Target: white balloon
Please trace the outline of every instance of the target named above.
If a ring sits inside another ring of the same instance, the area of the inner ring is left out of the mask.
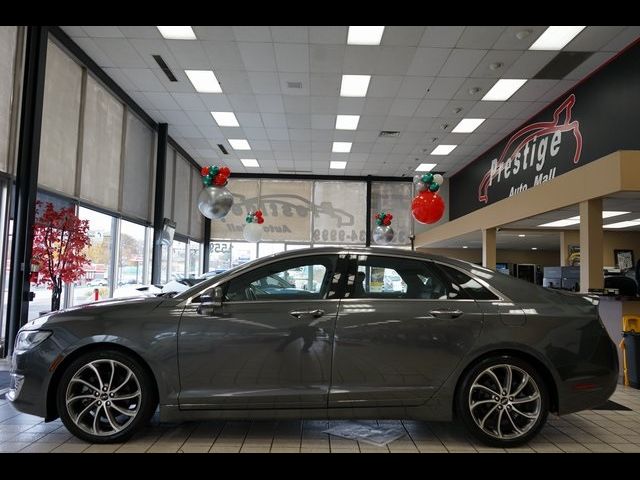
[[[421,182],[418,182],[416,185],[416,190],[417,192],[421,192],[428,189],[428,187],[425,183]]]
[[[420,174],[415,174],[413,178],[413,182],[414,184],[418,184],[418,183],[422,182],[422,175]]]
[[[433,179],[434,182],[439,185],[442,185],[443,181],[444,180],[442,175],[440,174],[434,174]]]
[[[249,223],[244,226],[243,235],[246,241],[253,243],[260,241],[262,238],[264,230],[260,224],[256,223]]]

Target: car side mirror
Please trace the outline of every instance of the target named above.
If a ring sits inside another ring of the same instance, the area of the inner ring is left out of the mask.
[[[213,292],[213,294],[204,294],[200,296],[201,304],[212,307],[221,307],[223,299],[223,291],[222,287],[216,287]]]

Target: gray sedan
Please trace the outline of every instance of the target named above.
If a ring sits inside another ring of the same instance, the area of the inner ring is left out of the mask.
[[[457,416],[473,435],[490,445],[509,447],[529,441],[542,427],[549,413],[566,414],[603,404],[617,387],[618,369],[616,350],[599,317],[595,299],[588,295],[568,294],[546,289],[465,262],[399,250],[334,248],[291,251],[256,260],[199,283],[174,297],[110,300],[60,311],[28,323],[19,332],[13,353],[10,399],[19,410],[51,420],[59,417],[73,434],[93,443],[122,442],[146,423],[159,406],[161,421],[231,418],[381,419],[386,418],[449,420]],[[297,288],[264,288],[276,276]]]

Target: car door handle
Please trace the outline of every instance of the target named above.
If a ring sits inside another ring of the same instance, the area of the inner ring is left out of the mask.
[[[318,318],[324,315],[325,313],[325,311],[321,309],[310,310],[309,314],[315,318]]]
[[[463,312],[459,310],[449,309],[434,309],[436,310],[431,310],[429,313],[434,316],[440,318],[448,318],[452,319],[460,316],[464,313]]]
[[[324,315],[325,311],[320,309],[310,310],[298,310],[290,311],[289,314],[297,318],[301,318],[303,316],[311,316],[315,318],[318,318]]]

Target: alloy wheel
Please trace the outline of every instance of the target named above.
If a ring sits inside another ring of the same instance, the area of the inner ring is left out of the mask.
[[[125,429],[136,417],[140,410],[142,397],[142,393],[139,380],[131,369],[119,361],[111,359],[99,359],[90,362],[78,369],[69,382],[66,390],[65,401],[67,411],[74,424],[83,431],[89,434],[99,436],[110,436],[118,433]]]
[[[489,367],[479,373],[475,378],[469,390],[468,399],[468,406],[471,416],[478,427],[489,436],[502,440],[516,439],[526,434],[534,427],[542,412],[542,400],[540,390],[534,378],[521,368],[508,364],[497,364]]]

